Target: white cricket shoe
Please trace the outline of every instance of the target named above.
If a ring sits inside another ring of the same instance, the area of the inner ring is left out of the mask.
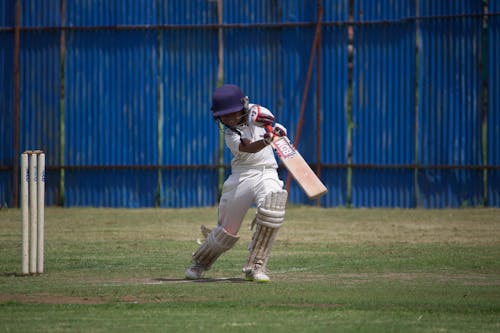
[[[205,270],[205,269],[202,265],[198,263],[194,263],[191,267],[186,270],[185,275],[186,278],[192,280],[196,280],[201,278],[203,273]]]
[[[245,279],[248,281],[252,281],[256,282],[261,283],[269,282],[270,280],[269,276],[265,273],[265,269],[261,266],[263,265],[256,264],[252,268],[244,270],[245,275]]]

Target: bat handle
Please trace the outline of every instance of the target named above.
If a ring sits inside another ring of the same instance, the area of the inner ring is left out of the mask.
[[[271,142],[273,141],[276,136],[271,125],[266,125],[265,128],[268,134],[269,133],[271,137]]]
[[[273,134],[274,137],[274,135],[272,126],[270,125],[266,125],[265,127],[268,133],[269,133]]]

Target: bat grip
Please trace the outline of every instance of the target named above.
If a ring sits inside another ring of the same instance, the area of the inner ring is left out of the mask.
[[[274,137],[273,129],[271,125],[266,125],[265,127],[268,133],[271,133],[273,136]]]
[[[273,141],[276,136],[276,134],[275,134],[271,125],[266,125],[265,128],[268,134],[269,132],[271,140],[270,142],[274,142]]]

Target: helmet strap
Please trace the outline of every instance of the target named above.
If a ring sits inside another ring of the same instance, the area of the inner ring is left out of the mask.
[[[241,137],[242,134],[240,130],[234,127],[229,126],[224,123],[220,118],[221,117],[214,118],[217,119],[215,120],[222,124],[225,128],[227,128],[232,131],[239,135]]]

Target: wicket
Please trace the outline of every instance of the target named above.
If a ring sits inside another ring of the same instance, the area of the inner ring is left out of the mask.
[[[44,269],[44,217],[45,183],[46,179],[45,170],[45,155],[43,151],[39,150],[27,151],[21,154],[21,197],[22,219],[22,275],[43,273]]]

